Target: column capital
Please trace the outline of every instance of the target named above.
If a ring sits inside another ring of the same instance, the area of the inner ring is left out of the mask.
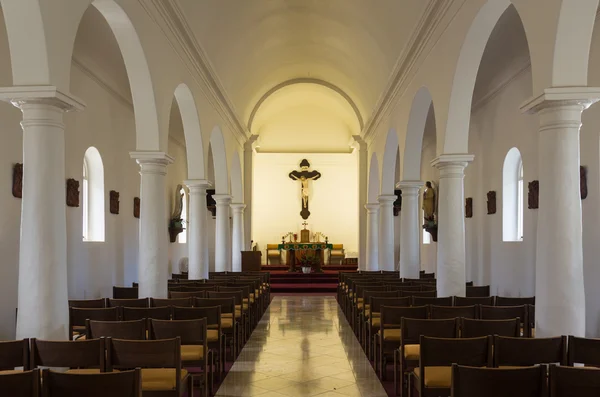
[[[244,144],[244,151],[248,152],[252,152],[257,146],[258,145],[259,135],[256,134],[252,134]]]
[[[380,206],[391,205],[397,198],[397,196],[393,194],[386,194],[378,196],[378,201]]]
[[[423,181],[401,181],[396,184],[396,188],[401,189],[402,189],[402,195],[409,195],[414,192],[417,192],[414,194],[418,194],[418,191],[423,187],[424,183]]]
[[[166,175],[166,167],[173,162],[173,158],[164,152],[154,151],[138,151],[136,152],[130,152],[130,158],[135,159],[138,164],[139,164],[141,169],[140,174],[153,174]]]
[[[60,109],[65,112],[70,111],[80,111],[85,109],[86,105],[82,100],[71,94],[61,91],[56,86],[13,86],[9,87],[0,87],[0,100],[10,102],[16,107],[23,109],[23,106],[30,105],[44,105],[53,106]]]
[[[212,196],[215,201],[217,206],[229,206],[231,202],[232,198],[232,196],[227,194],[215,194]]]
[[[243,213],[244,209],[246,208],[246,204],[242,203],[231,203],[230,206],[234,213]]]
[[[578,107],[582,111],[586,109],[594,103],[600,100],[600,88],[596,87],[551,87],[543,90],[541,94],[533,97],[524,102],[520,108],[523,113],[535,114],[542,110],[553,108],[569,106]]]
[[[191,194],[192,193],[205,193],[207,189],[211,187],[212,183],[208,180],[204,179],[194,179],[192,180],[185,180],[184,183],[189,189]]]
[[[368,203],[365,205],[365,209],[366,207],[368,213],[375,213],[379,211],[380,205],[379,203]]]
[[[349,143],[349,146],[359,151],[366,150],[367,148],[367,144],[365,140],[359,135],[352,135],[352,137]]]

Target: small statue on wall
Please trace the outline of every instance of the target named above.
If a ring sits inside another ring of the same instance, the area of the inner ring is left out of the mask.
[[[67,206],[72,207],[79,207],[79,181],[71,178],[67,179],[66,186],[66,202]]]
[[[110,213],[113,214],[119,214],[119,193],[113,190],[112,189],[109,193],[110,205]]]
[[[22,198],[22,191],[23,169],[23,164],[21,163],[16,163],[13,168],[13,178],[12,193],[14,197],[18,198]]]
[[[467,199],[466,197],[465,208],[465,217],[468,218],[472,218],[473,216],[473,201],[472,197],[468,197]]]
[[[393,212],[394,216],[398,216],[401,211],[402,205],[402,190],[398,189],[394,190],[394,193],[397,197],[393,204]]]
[[[588,194],[587,181],[587,168],[584,166],[580,166],[580,192],[581,198],[582,200],[586,199]]]
[[[139,197],[134,197],[133,214],[135,218],[139,219],[140,217],[140,205],[141,205]]]
[[[490,214],[496,214],[496,192],[494,191],[489,191],[487,194],[487,213]]]
[[[528,183],[528,209],[538,209],[539,207],[539,183],[538,179]]]

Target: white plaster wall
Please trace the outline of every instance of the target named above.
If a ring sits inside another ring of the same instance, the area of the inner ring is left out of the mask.
[[[263,252],[263,262],[266,262],[266,243],[280,243],[282,235],[290,231],[298,233],[302,228],[303,220],[299,214],[301,207],[300,184],[288,177],[289,172],[299,168],[300,161],[305,157],[311,164],[311,169],[321,172],[322,177],[316,181],[311,181],[309,207],[311,214],[308,220],[308,229],[313,233],[320,231],[329,237],[330,243],[343,243],[347,254],[358,252],[358,175],[356,154],[291,154],[257,153],[254,160],[252,231],[253,238]]]

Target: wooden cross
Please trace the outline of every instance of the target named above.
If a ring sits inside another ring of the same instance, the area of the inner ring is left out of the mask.
[[[309,199],[309,184],[308,184],[310,180],[315,181],[321,177],[321,173],[314,170],[309,172],[310,164],[307,159],[303,159],[300,164],[301,171],[296,170],[289,173],[289,177],[293,180],[297,180],[301,182],[301,188],[302,206],[300,214],[305,221],[310,215],[308,199]]]

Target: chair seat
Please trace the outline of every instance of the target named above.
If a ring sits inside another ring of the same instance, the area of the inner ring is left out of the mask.
[[[217,329],[208,329],[207,332],[207,341],[210,342],[218,342],[219,340],[219,334]]]
[[[371,311],[369,307],[368,306],[370,305],[367,305],[366,309],[365,307],[365,315],[368,319],[372,314],[373,318],[373,319],[381,317],[380,316],[380,312],[375,312],[371,313]]]
[[[344,251],[342,250],[333,250],[333,248],[330,252],[330,256],[333,257],[339,257],[344,256]]]
[[[8,375],[21,373],[24,371],[20,370],[1,370],[0,373],[0,375]]]
[[[384,329],[384,341],[396,341],[400,342],[401,338],[401,330],[399,327],[398,329],[392,328],[386,328],[388,329]],[[380,331],[378,331],[377,334],[380,334]]]
[[[373,328],[379,328],[380,326],[381,320],[380,322],[380,317],[376,317],[375,314],[374,312],[372,320],[372,324]]]
[[[181,345],[181,361],[198,361],[204,358],[204,345]]]
[[[151,391],[174,390],[176,387],[176,368],[148,368],[141,370],[142,386],[142,391]],[[184,380],[188,373],[186,369],[181,369],[181,379]]]
[[[420,345],[418,344],[408,344],[404,346],[404,359],[410,361],[418,361],[420,358]]]
[[[451,380],[452,366],[429,366],[424,368],[425,369],[424,382],[425,387],[438,388],[451,388]],[[420,379],[420,368],[418,367],[413,370],[413,374],[416,378]]]
[[[96,374],[101,372],[99,368],[78,368],[74,369],[70,369],[66,371],[66,373],[71,374]],[[117,370],[113,369],[112,373],[113,372],[120,372]]]

